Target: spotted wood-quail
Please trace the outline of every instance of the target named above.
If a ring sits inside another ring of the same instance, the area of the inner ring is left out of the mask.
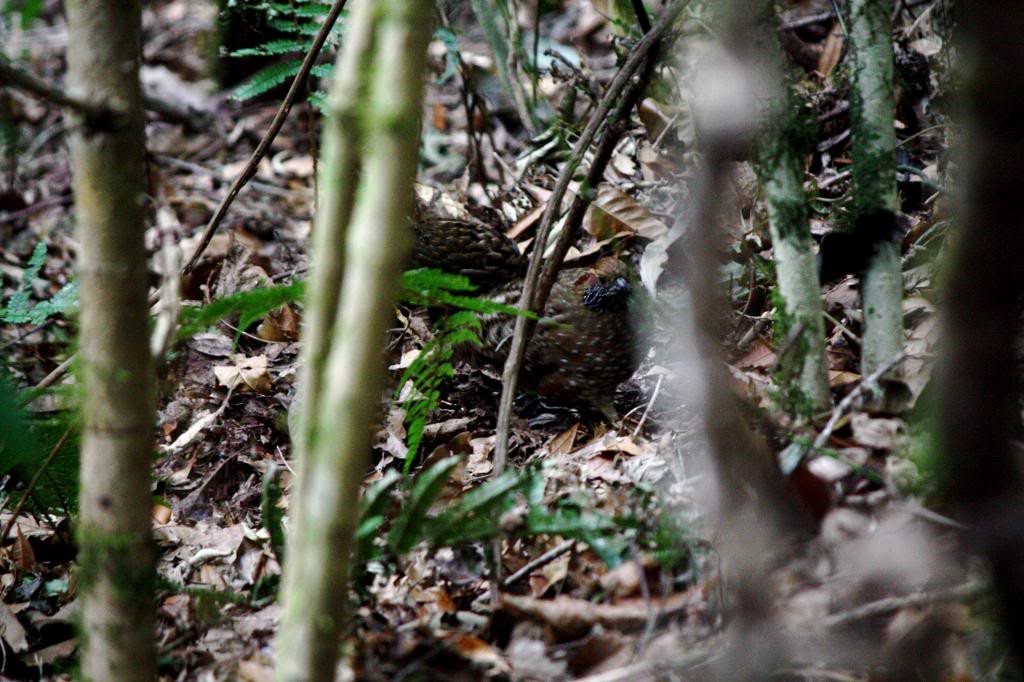
[[[614,415],[612,403],[616,387],[631,376],[638,364],[633,277],[628,266],[617,258],[600,259],[590,268],[569,268],[560,272],[547,303],[543,320],[539,322],[527,349],[521,373],[522,387],[558,402],[596,408],[610,418]],[[520,297],[525,264],[514,243],[503,234],[481,223],[446,220],[417,224],[413,263],[423,267],[433,267],[467,275],[482,287],[485,296],[499,302],[516,306]],[[503,315],[491,315],[484,318],[482,355],[502,361],[506,358],[516,319]]]

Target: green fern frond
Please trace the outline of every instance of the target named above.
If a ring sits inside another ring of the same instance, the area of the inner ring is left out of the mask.
[[[248,48],[238,49],[228,54],[232,57],[245,57],[268,56],[297,53],[303,53],[307,50],[309,46],[291,39],[276,39],[254,48]]]
[[[311,37],[316,35],[320,29],[320,23],[316,21],[312,21],[298,17],[276,17],[268,20],[268,25],[275,30],[285,33],[300,36]]]
[[[40,325],[50,318],[64,314],[77,306],[79,285],[77,281],[70,281],[63,287],[50,299],[37,304],[28,315],[28,322],[33,325]]]
[[[302,299],[305,289],[305,281],[299,280],[288,284],[262,287],[226,296],[201,306],[191,306],[183,308],[181,316],[181,325],[176,336],[180,340],[185,339],[227,317],[235,314],[239,315],[239,333],[255,321],[284,304]]]
[[[409,472],[417,454],[429,414],[435,409],[440,399],[440,385],[454,375],[453,358],[458,349],[466,345],[480,345],[478,333],[482,325],[473,311],[456,311],[441,322],[432,340],[426,344],[399,380],[396,395],[397,400],[406,384],[411,382],[413,389],[412,394],[402,402],[406,417],[407,449],[404,471]]]
[[[249,80],[235,88],[232,94],[232,98],[241,101],[246,101],[262,94],[281,84],[298,73],[302,60],[289,60],[289,61],[270,65],[253,75]]]
[[[78,284],[74,281],[68,283],[50,299],[31,305],[32,283],[38,276],[45,261],[46,247],[45,242],[40,242],[35,246],[18,287],[8,301],[7,305],[0,308],[0,322],[11,324],[27,324],[40,325],[51,317],[65,313],[77,304]]]
[[[23,324],[27,322],[30,305],[31,288],[32,282],[38,275],[45,260],[46,252],[46,246],[44,242],[38,242],[35,247],[24,272],[18,288],[12,295],[4,309],[1,317],[8,323],[17,324]]]
[[[327,95],[326,91],[318,90],[313,92],[309,95],[308,100],[312,106],[318,110],[322,114],[327,114]]]
[[[310,73],[311,75],[318,78],[327,78],[332,76],[333,72],[333,64],[329,63],[325,63],[312,66]]]

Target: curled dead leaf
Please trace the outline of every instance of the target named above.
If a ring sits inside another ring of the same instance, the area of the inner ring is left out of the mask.
[[[653,216],[651,212],[627,194],[606,183],[599,185],[597,197],[588,209],[584,221],[584,229],[598,240],[602,241],[621,234],[634,234],[649,240],[653,240],[667,232],[668,228],[662,221]]]
[[[214,366],[213,370],[219,384],[231,389],[238,388],[243,391],[251,391],[259,393],[267,393],[271,389],[273,381],[269,373],[267,356],[263,355],[247,357],[236,354],[228,358],[235,364],[229,365]]]

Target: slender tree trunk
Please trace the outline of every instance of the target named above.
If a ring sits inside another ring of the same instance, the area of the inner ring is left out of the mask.
[[[306,299],[307,326],[303,334],[302,358],[300,364],[303,369],[298,400],[293,408],[298,416],[295,442],[298,453],[308,451],[315,439],[317,420],[305,410],[307,405],[318,405],[321,398],[322,381],[333,330],[337,317],[346,252],[345,240],[352,212],[361,169],[360,146],[362,138],[358,112],[366,97],[370,60],[373,56],[374,26],[371,8],[363,3],[351,17],[343,49],[338,56],[335,71],[335,82],[331,88],[323,130],[317,206],[312,242],[312,264]],[[302,495],[295,495],[295,503],[301,505]],[[298,517],[298,507],[293,504],[292,508]]]
[[[83,675],[90,680],[151,680],[155,678],[153,581],[154,547],[151,537],[150,471],[154,414],[154,394],[147,328],[147,271],[144,245],[143,124],[138,68],[141,57],[141,9],[137,0],[70,0],[66,4],[69,37],[67,82],[70,95],[107,106],[116,113],[110,120],[85,122],[73,115],[70,142],[79,258],[80,298],[80,377],[83,407],[79,536],[80,597],[82,610]]]
[[[783,358],[792,357],[793,367],[782,366],[783,375],[794,377],[799,396],[791,396],[802,413],[821,412],[829,403],[824,324],[820,291],[802,183],[800,160],[794,150],[790,148],[779,149],[763,162],[764,185],[778,286],[783,300],[786,332],[798,333],[790,342],[798,344],[795,353],[787,353]]]
[[[971,118],[964,145],[970,172],[966,184],[967,210],[951,267],[945,319],[946,353],[942,363],[941,417],[943,470],[947,486],[969,525],[964,537],[969,546],[987,556],[999,596],[998,605],[1019,663],[1024,662],[1024,485],[1020,464],[1020,450],[1010,441],[1021,418],[1018,397],[1021,378],[1019,358],[1022,303],[1024,299],[1024,235],[1020,223],[1020,192],[1024,182],[1024,83],[1014,75],[1024,68],[1024,8],[1016,0],[1002,0],[971,11],[967,26],[973,39],[972,72],[963,102]]]
[[[328,355],[316,398],[305,405],[306,419],[316,420],[316,429],[309,441],[299,440],[299,484],[292,498],[298,502],[292,521],[284,583],[282,623],[276,646],[278,658],[277,679],[285,681],[333,680],[340,638],[347,621],[351,550],[358,519],[359,490],[371,445],[370,424],[379,411],[379,396],[385,374],[381,348],[411,240],[408,223],[417,158],[417,145],[426,47],[430,34],[431,4],[416,0],[394,0],[384,5],[364,0],[355,5],[353,26],[365,26],[373,35],[373,69],[369,100],[360,103],[358,120],[351,122],[361,129],[363,161],[347,236],[342,286]],[[335,82],[331,101],[336,105],[354,94],[340,90],[348,75]],[[325,221],[344,219],[339,211],[319,222],[318,229],[327,229]],[[341,129],[332,122],[325,132],[325,138],[335,137]],[[325,194],[339,188],[323,187],[321,208],[328,206]],[[352,57],[349,66],[366,70],[360,59]],[[337,142],[325,140],[327,150]]]
[[[768,93],[764,114],[770,119],[763,124],[759,146],[760,171],[766,200],[778,285],[783,301],[783,331],[797,334],[789,342],[797,344],[795,351],[783,355],[782,375],[794,379],[799,395],[790,397],[802,413],[819,412],[829,405],[829,396],[822,305],[803,181],[800,146],[802,123],[797,102],[783,76],[779,42],[769,39],[762,50],[765,64],[771,65],[767,79],[781,91]],[[758,28],[771,37],[774,21],[761,21]],[[761,3],[767,15],[774,20],[771,4]]]
[[[894,124],[895,110],[893,83],[894,62],[891,19],[892,3],[885,0],[850,0],[850,27],[854,57],[852,124],[854,169],[853,174],[858,218],[875,214],[880,219],[894,221],[898,205],[896,182],[896,140]],[[901,298],[903,290],[899,244],[887,239],[881,241],[864,274],[862,289],[864,323],[862,373],[866,375],[883,366],[900,352],[903,342]]]

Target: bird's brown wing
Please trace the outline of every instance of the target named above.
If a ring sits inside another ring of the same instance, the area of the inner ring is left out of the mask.
[[[416,237],[412,258],[412,267],[429,267],[467,276],[477,285],[488,287],[511,281],[522,275],[525,269],[525,260],[514,242],[501,232],[486,224],[473,220],[432,219],[415,222],[413,226]]]

